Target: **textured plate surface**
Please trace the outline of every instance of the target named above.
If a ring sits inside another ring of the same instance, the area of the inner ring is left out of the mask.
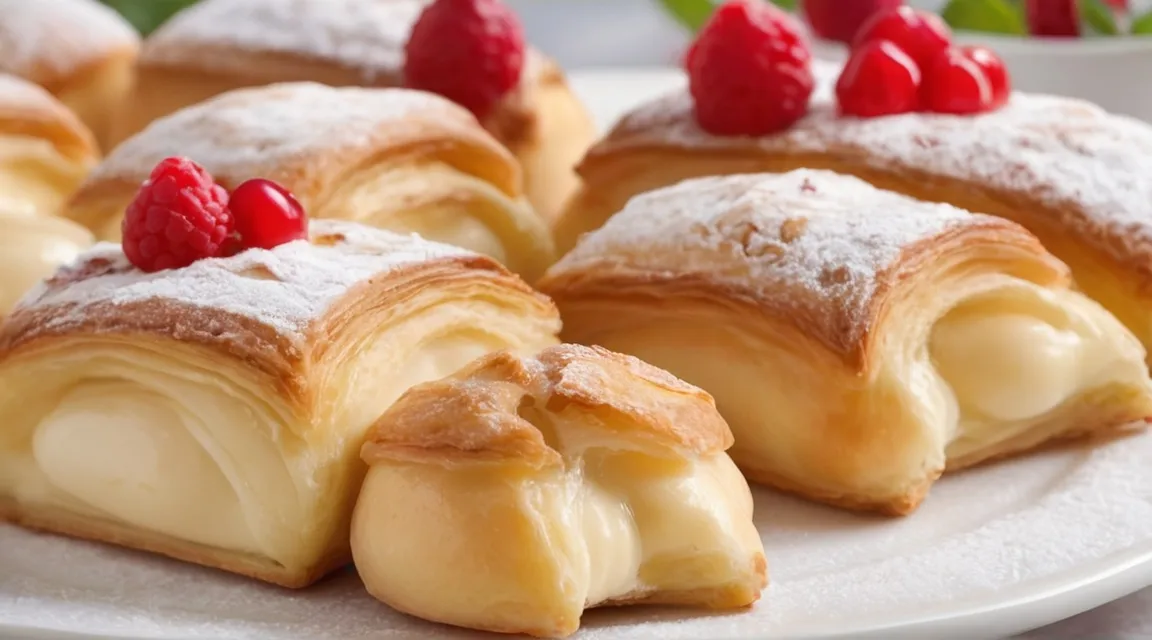
[[[658,609],[607,610],[587,614],[579,639],[862,638],[970,638],[1003,637],[1074,615],[1152,584],[1152,432],[1091,448],[1060,449],[942,479],[918,513],[900,520],[856,516],[762,491],[756,493],[756,517],[768,552],[772,583],[763,600],[748,613],[709,616]],[[413,638],[471,638],[479,635],[407,619],[370,599],[352,572],[340,575],[304,592],[289,592],[206,570],[114,548],[34,534],[0,524],[0,637],[238,638],[331,640]],[[676,75],[657,72],[574,74],[574,82],[604,124],[636,101],[677,85]]]

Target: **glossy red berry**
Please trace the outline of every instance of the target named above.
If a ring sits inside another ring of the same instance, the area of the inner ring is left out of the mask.
[[[786,129],[806,114],[815,82],[812,74],[810,49],[793,17],[768,3],[757,0],[732,0],[718,7],[689,50],[686,61],[690,92],[693,97],[695,116],[702,129],[717,135],[764,135]]]
[[[185,267],[200,259],[222,256],[227,239],[233,231],[234,221],[230,212],[227,192],[217,184],[204,168],[187,158],[169,157],[156,165],[127,208],[122,225],[122,247],[127,258],[137,268],[148,272]]]
[[[903,5],[905,0],[854,0],[846,2],[845,0],[803,0],[801,8],[806,20],[814,33],[821,38],[847,43],[851,43],[860,27],[875,14]]]
[[[485,118],[505,95],[518,85],[524,63],[525,43],[522,26],[515,14],[499,0],[437,0],[426,7],[413,26],[405,49],[406,57],[404,72],[406,86],[439,94],[465,107],[480,119]]]
[[[993,51],[984,47],[974,46],[961,47],[961,52],[981,68],[990,85],[992,93],[992,100],[990,108],[996,109],[1006,104],[1011,96],[1011,85],[1010,76],[1002,59]]]
[[[836,93],[840,114],[862,117],[875,117],[917,111],[921,84],[921,71],[911,58],[892,42],[885,40],[873,40],[854,50],[836,82]]]
[[[950,46],[952,37],[950,30],[940,17],[932,13],[918,10],[905,6],[876,14],[859,29],[854,42],[855,49],[872,40],[888,40],[895,44],[923,69],[937,54]]]
[[[271,249],[284,243],[307,238],[308,225],[304,209],[290,192],[275,182],[264,179],[251,179],[239,185],[231,194],[230,205],[235,221],[235,230],[239,237],[238,245],[240,249],[258,248]]]
[[[1025,0],[1025,14],[1029,30],[1032,35],[1047,37],[1076,37],[1080,35],[1080,18],[1077,0]]]
[[[923,107],[928,111],[952,114],[975,114],[990,110],[994,102],[993,88],[982,67],[962,50],[957,48],[951,48],[939,54],[924,72],[924,84],[922,92]]]

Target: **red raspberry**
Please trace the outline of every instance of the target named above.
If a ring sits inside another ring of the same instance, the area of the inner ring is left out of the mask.
[[[233,219],[228,207],[228,193],[215,182],[205,169],[187,158],[169,157],[157,164],[128,207],[122,225],[122,248],[130,262],[141,270],[149,272],[185,267],[202,258],[217,257],[223,254],[223,246],[233,229]]]
[[[961,52],[982,68],[991,86],[992,92],[992,102],[989,108],[996,109],[1006,104],[1010,97],[1011,91],[1010,77],[1004,63],[996,53],[986,48],[977,46],[967,46],[961,48]]]
[[[1058,37],[1076,37],[1080,35],[1080,21],[1077,0],[1027,0],[1025,4],[1025,13],[1030,33],[1037,36]]]
[[[239,239],[240,249],[255,248],[271,249],[281,244],[307,238],[307,219],[303,208],[290,192],[275,182],[263,179],[252,179],[240,184],[230,195],[230,205]]]
[[[925,77],[922,98],[926,110],[940,113],[959,114],[973,114],[987,111],[992,108],[994,97],[992,85],[981,66],[959,48],[950,48],[940,54],[925,71]]]
[[[805,115],[814,85],[809,48],[793,17],[769,4],[756,0],[732,0],[718,7],[689,50],[686,60],[690,91],[694,99],[696,120],[703,129],[717,135],[763,135],[785,129]]]
[[[808,23],[815,34],[822,38],[847,43],[851,43],[860,27],[875,14],[902,5],[905,0],[856,0],[852,2],[841,0],[803,0],[801,7]]]
[[[935,14],[904,6],[876,14],[859,29],[853,47],[859,47],[872,40],[888,40],[894,43],[924,70],[937,54],[951,45],[951,32],[941,18]]]
[[[841,114],[863,117],[872,117],[911,112],[918,108],[921,79],[920,69],[912,59],[892,42],[885,40],[873,40],[854,50],[837,81],[835,89]]]
[[[488,115],[503,96],[518,85],[524,63],[525,44],[522,26],[515,14],[498,0],[437,0],[425,8],[413,27],[406,45],[406,59],[404,69],[406,86],[439,94],[465,107],[481,120]]]

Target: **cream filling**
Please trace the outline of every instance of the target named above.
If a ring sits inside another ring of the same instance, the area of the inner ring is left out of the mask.
[[[6,211],[0,208],[0,301],[0,316],[7,314],[27,291],[42,280],[53,274],[60,265],[70,262],[81,252],[94,242],[92,235],[85,229],[62,218]]]
[[[88,168],[65,157],[46,139],[23,136],[0,136],[0,209],[21,213],[48,215],[56,214],[84,178]]]

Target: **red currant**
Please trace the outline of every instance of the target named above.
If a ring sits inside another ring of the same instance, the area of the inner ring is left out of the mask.
[[[914,9],[907,6],[901,6],[875,15],[860,27],[854,42],[856,49],[871,40],[889,40],[901,49],[923,69],[937,54],[951,45],[951,32],[941,18],[935,14]]]
[[[973,114],[991,110],[994,100],[994,94],[992,86],[982,67],[961,49],[951,48],[939,54],[925,71],[925,79],[922,93],[923,105],[926,110],[940,113],[959,114]]]
[[[982,69],[991,86],[992,94],[992,102],[989,108],[996,109],[1007,103],[1011,94],[1011,86],[1010,77],[1004,63],[996,53],[984,47],[974,46],[961,47],[962,52]]]
[[[255,248],[270,249],[288,242],[307,238],[307,219],[304,209],[289,191],[275,182],[264,179],[251,179],[239,185],[231,194],[229,202],[235,221],[235,229],[239,236],[239,249]]]
[[[903,4],[903,0],[855,0],[848,2],[841,0],[803,0],[801,8],[806,19],[815,34],[822,38],[847,43],[851,43],[862,24],[875,14]]]
[[[1076,37],[1080,35],[1080,19],[1077,0],[1026,0],[1025,9],[1029,30],[1032,35],[1052,37]]]
[[[875,40],[867,43],[855,50],[845,66],[836,84],[836,93],[841,114],[863,117],[874,117],[915,111],[918,107],[921,73],[919,68],[911,58],[892,42],[885,40]]]

